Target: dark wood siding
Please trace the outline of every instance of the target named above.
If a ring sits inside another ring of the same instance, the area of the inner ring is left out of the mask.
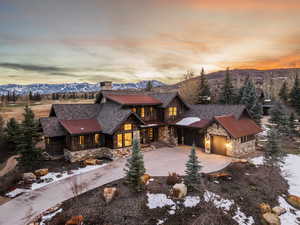
[[[100,141],[98,145],[95,141],[95,133],[89,133],[91,134],[78,135],[74,136],[68,135],[66,137],[66,148],[70,150],[71,151],[75,151],[87,149],[91,149],[105,146],[105,136],[104,134],[100,134]],[[83,136],[84,138],[84,144],[80,144],[80,136]]]
[[[65,144],[65,137],[46,137],[45,140],[45,145],[46,151],[50,153],[51,154],[63,154],[63,152]]]
[[[136,109],[136,113],[143,119],[143,121],[147,122],[150,121],[157,121],[158,119],[158,111],[156,106],[131,106],[126,108],[131,109],[135,108]],[[141,113],[143,107],[144,109],[144,117],[141,116]]]
[[[164,111],[164,121],[166,121],[166,122],[175,120],[181,117],[182,115],[186,110],[186,108],[182,101],[181,102],[180,98],[176,97],[176,99],[175,97]],[[169,107],[176,107],[177,109],[177,115],[175,116],[169,116]]]

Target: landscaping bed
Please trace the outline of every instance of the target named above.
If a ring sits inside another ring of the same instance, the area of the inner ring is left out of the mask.
[[[0,195],[6,195],[12,198],[17,196],[22,193],[26,192],[28,190],[33,190],[39,188],[48,184],[64,178],[84,172],[106,164],[110,161],[107,159],[100,159],[98,165],[92,166],[87,166],[82,162],[71,163],[62,159],[63,160],[39,161],[41,162],[36,164],[30,169],[26,169],[22,167],[18,166],[13,170],[6,175],[0,178]],[[31,172],[34,173],[34,171],[45,168],[48,170],[46,175],[38,177],[38,179],[33,182],[26,183],[22,178],[23,174]]]
[[[224,174],[230,174],[229,177],[212,178],[208,175],[204,175],[202,179],[203,182],[192,189],[188,188],[188,193],[186,197],[180,200],[170,197],[171,185],[167,185],[167,177],[154,177],[146,186],[144,191],[138,193],[131,191],[122,179],[92,190],[64,202],[60,207],[59,212],[53,217],[43,222],[43,224],[52,225],[63,225],[73,216],[83,215],[85,225],[126,225],[140,225],[145,224],[149,225],[160,224],[178,225],[189,224],[218,225],[233,225],[237,224],[242,225],[261,224],[261,215],[259,204],[264,202],[269,204],[273,207],[278,205],[278,195],[287,195],[288,185],[281,175],[279,170],[264,166],[258,166],[248,163],[233,163],[224,170]],[[105,187],[116,187],[118,191],[118,195],[109,203],[104,202],[103,191]]]

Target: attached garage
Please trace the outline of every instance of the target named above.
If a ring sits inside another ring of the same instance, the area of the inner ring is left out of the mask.
[[[214,154],[227,155],[226,152],[226,146],[227,140],[226,136],[220,136],[214,135],[213,137],[212,135],[211,148],[211,152]]]

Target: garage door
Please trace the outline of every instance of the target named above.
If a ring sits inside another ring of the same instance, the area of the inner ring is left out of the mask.
[[[226,137],[222,136],[213,136],[212,139],[212,153],[216,154],[225,155],[226,155]]]

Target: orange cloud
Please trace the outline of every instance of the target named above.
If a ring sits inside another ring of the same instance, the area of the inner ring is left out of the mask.
[[[189,6],[203,8],[213,9],[214,10],[219,9],[246,10],[299,10],[300,8],[300,2],[297,0],[284,0],[286,1],[278,0],[161,0],[161,2],[168,3],[178,3]]]

